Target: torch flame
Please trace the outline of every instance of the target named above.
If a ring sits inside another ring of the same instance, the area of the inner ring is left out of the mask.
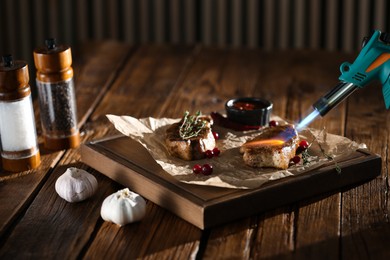
[[[274,139],[265,139],[267,140],[263,140],[251,141],[249,142],[244,144],[244,146],[248,147],[259,146],[275,146],[282,145],[286,142],[284,140]]]

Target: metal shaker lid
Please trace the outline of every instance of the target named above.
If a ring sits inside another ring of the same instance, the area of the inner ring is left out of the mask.
[[[22,98],[30,94],[31,92],[29,85],[29,77],[28,66],[25,61],[17,60],[13,60],[13,57],[10,55],[4,55],[2,58],[2,63],[0,63],[0,100],[13,100]]]
[[[72,66],[72,61],[71,48],[66,45],[57,45],[56,39],[47,39],[45,42],[45,46],[39,47],[36,48],[33,53],[35,66],[37,70],[46,73],[53,73],[57,72],[62,71]]]

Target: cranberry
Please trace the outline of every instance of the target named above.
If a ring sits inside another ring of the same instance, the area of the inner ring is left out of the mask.
[[[196,174],[198,174],[202,172],[202,166],[198,164],[195,164],[193,167],[193,172]]]
[[[210,159],[214,156],[214,154],[212,150],[208,150],[205,152],[205,156]]]
[[[300,162],[301,158],[298,156],[294,156],[291,160],[294,164],[298,164]]]
[[[213,135],[215,140],[218,140],[219,138],[219,134],[216,132],[212,132]]]
[[[303,140],[299,143],[299,147],[300,147],[304,150],[308,148],[309,147],[309,143],[305,140]]]
[[[212,165],[208,164],[204,164],[202,167],[202,172],[204,175],[208,175],[212,174],[213,170],[213,169]]]
[[[218,155],[219,157],[220,151],[216,146],[212,151],[215,157],[216,156],[217,157]]]
[[[270,120],[272,121],[269,121],[269,127],[274,127],[279,125],[280,124],[276,121],[274,120]]]

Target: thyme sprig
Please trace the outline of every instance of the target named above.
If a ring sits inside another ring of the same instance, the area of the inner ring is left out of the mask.
[[[203,130],[206,125],[206,120],[202,119],[201,116],[201,112],[199,111],[196,112],[195,115],[190,115],[189,111],[186,111],[183,116],[182,123],[179,129],[179,134],[182,139],[187,140],[194,137],[197,137],[202,130]]]
[[[301,156],[302,154],[303,165],[306,165],[310,162],[309,159],[311,156],[308,151],[308,149],[304,149],[306,150],[302,151]]]
[[[313,135],[313,139],[310,143],[310,145],[308,148],[311,146],[314,141],[316,142],[320,150],[320,151],[326,159],[330,161],[334,161],[335,169],[339,175],[341,172],[341,168],[337,162],[336,160],[335,162],[333,156],[325,152],[325,150],[320,143],[317,138],[317,137],[312,134]],[[310,154],[309,153],[307,148],[306,150],[302,152],[302,156],[303,164],[305,165],[310,162],[309,161]],[[320,133],[320,135],[323,130],[324,132],[324,128]],[[325,138],[326,140],[326,135]]]
[[[326,153],[321,144],[316,140],[321,152],[324,156],[325,158],[329,160],[329,161],[334,161],[334,164],[335,164],[335,168],[338,174],[342,173],[341,172],[341,168],[337,162],[336,160],[335,162],[334,159],[334,157]]]

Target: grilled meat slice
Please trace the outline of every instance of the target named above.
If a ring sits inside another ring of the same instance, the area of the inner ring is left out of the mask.
[[[299,137],[293,125],[289,124],[266,128],[262,133],[253,139],[248,141],[240,147],[240,151],[243,155],[243,159],[246,165],[253,167],[270,167],[282,169],[287,169],[289,165],[290,159],[294,157],[299,141]]]
[[[180,136],[179,132],[182,121],[171,125],[166,132],[165,143],[167,148],[170,155],[187,161],[200,159],[204,158],[204,153],[208,150],[212,150],[215,148],[216,144],[214,137],[211,130],[211,126],[212,122],[207,118],[205,125],[197,136],[185,140]]]

